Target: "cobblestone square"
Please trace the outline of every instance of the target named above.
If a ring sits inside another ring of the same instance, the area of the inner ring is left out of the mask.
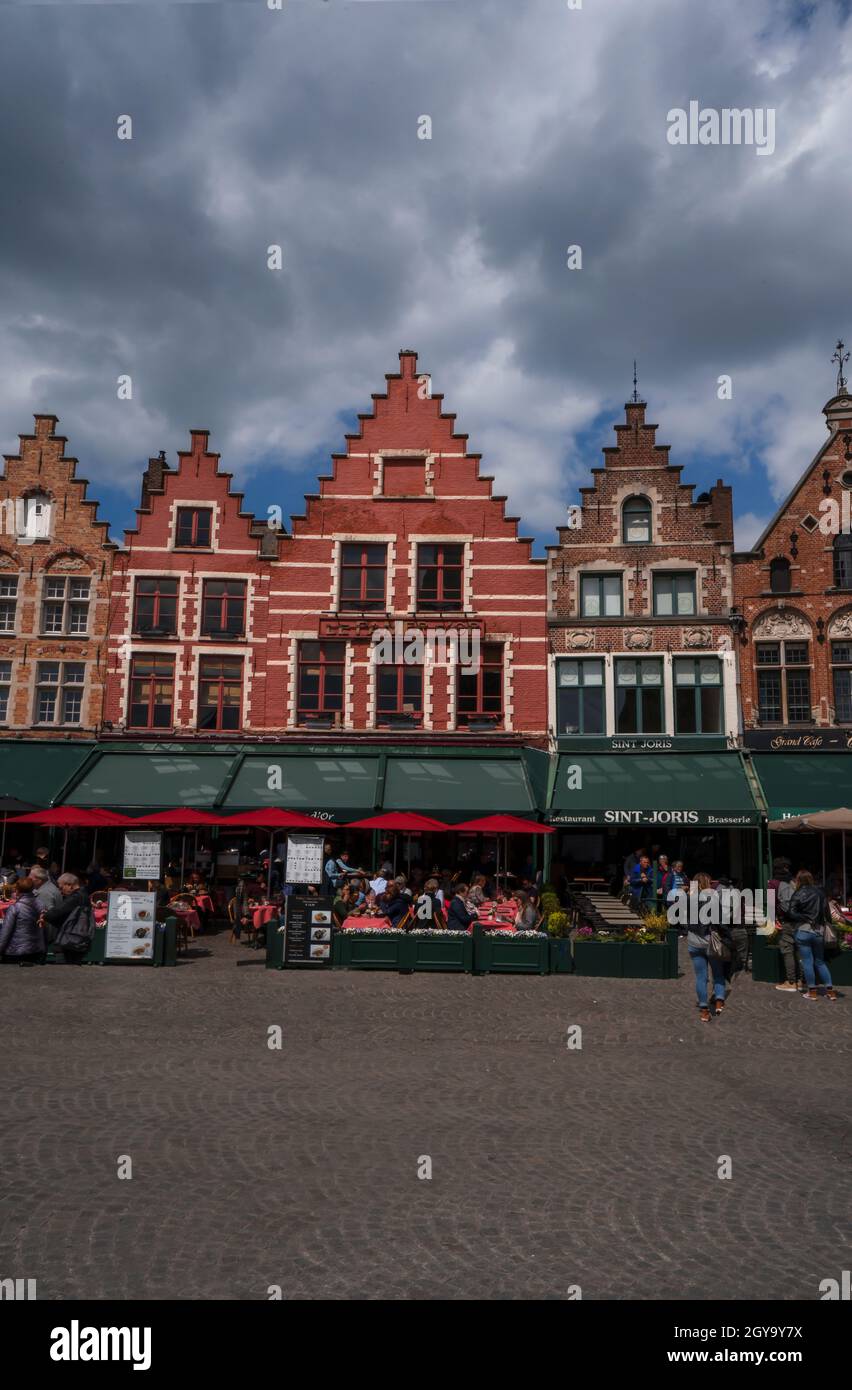
[[[812,1005],[745,978],[736,984],[723,1019],[698,1024],[691,973],[674,982],[353,972],[265,971],[261,954],[230,946],[222,933],[174,969],[105,967],[0,969],[3,1069],[2,1276],[37,1278],[39,1298],[265,1299],[274,1284],[286,1299],[562,1299],[578,1284],[584,1299],[817,1299],[819,1283],[849,1266],[849,1073],[852,1054],[852,995]],[[582,1050],[566,1047],[567,1028],[582,1026]],[[272,1024],[284,1030],[281,1051],[266,1045]],[[122,1155],[132,1158],[132,1181],[117,1178]],[[716,1177],[721,1155],[731,1158],[733,1178]],[[421,1156],[432,1159],[432,1180],[417,1178]]]

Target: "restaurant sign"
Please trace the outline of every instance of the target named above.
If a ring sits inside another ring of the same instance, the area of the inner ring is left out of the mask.
[[[154,948],[154,933],[156,929],[156,893],[121,890],[109,892],[105,956],[109,959],[120,959],[143,963],[152,961]]]
[[[331,898],[309,897],[289,895],[285,897],[284,945],[283,958],[285,966],[310,965],[331,965],[332,903]]]
[[[744,743],[746,747],[755,751],[830,752],[852,751],[852,731],[845,729],[828,729],[814,733],[790,729],[772,731],[766,730],[745,732]]]
[[[551,813],[548,818],[552,825],[577,826],[599,825],[608,826],[647,825],[691,827],[714,827],[718,828],[748,826],[757,823],[757,813],[741,812],[712,812],[693,810],[645,809],[610,809],[573,813]]]
[[[159,881],[161,874],[162,833],[158,831],[140,830],[124,832],[123,880],[142,880]]]
[[[736,739],[720,736],[704,736],[698,737],[659,735],[624,735],[607,737],[571,736],[562,734],[558,736],[559,751],[610,752],[653,752],[670,751],[678,753],[689,752],[719,752],[735,750],[737,746]]]

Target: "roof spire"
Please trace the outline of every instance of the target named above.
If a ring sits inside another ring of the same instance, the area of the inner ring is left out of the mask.
[[[637,365],[636,359],[633,360],[633,385],[632,402],[636,404],[643,404],[645,403],[640,396],[638,390]]]
[[[831,362],[837,362],[838,366],[837,377],[837,388],[836,393],[838,396],[847,394],[847,381],[843,371],[844,365],[850,360],[850,355],[849,351],[843,352],[845,345],[842,340],[838,340]]]

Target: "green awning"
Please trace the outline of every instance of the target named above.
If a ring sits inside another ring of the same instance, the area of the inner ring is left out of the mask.
[[[72,805],[130,810],[141,809],[149,810],[188,807],[212,810],[234,762],[234,756],[184,752],[157,753],[141,751],[122,753],[104,752],[68,795],[67,802]]]
[[[766,800],[770,820],[850,805],[852,801],[852,753],[768,753],[754,754],[752,760]]]
[[[678,755],[666,752],[649,754],[560,754],[555,783],[547,818],[552,824],[609,826],[653,824],[724,828],[759,824],[761,813],[753,798],[740,756],[736,753]]]
[[[83,742],[77,743],[32,740],[24,743],[5,739],[0,745],[0,795],[13,797],[43,808],[56,803],[62,791],[90,755],[95,745]]]
[[[536,807],[520,750],[512,757],[388,757],[382,806],[383,811],[404,810],[433,813],[439,818],[452,822],[487,814],[505,812],[535,816]]]
[[[378,749],[372,754],[329,753],[328,755],[306,754],[271,746],[261,754],[253,752],[245,757],[220,809],[226,814],[240,810],[260,809],[273,806],[317,815],[318,819],[355,819],[373,814],[377,808],[379,760]]]

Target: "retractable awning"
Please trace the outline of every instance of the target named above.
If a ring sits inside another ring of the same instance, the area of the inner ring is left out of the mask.
[[[547,818],[553,825],[584,826],[661,825],[720,829],[759,825],[762,812],[756,803],[740,755],[736,752],[711,754],[691,753],[680,755],[676,753],[593,754],[573,753],[560,755]]]
[[[752,760],[766,800],[771,821],[852,805],[852,753],[815,752],[811,753],[779,753],[754,753]]]
[[[48,806],[57,799],[71,778],[78,772],[92,752],[96,745],[86,742],[75,743],[33,740],[25,742],[4,739],[0,745],[0,796],[9,797],[37,806]]]
[[[425,813],[433,813],[450,822],[457,822],[481,815],[498,812],[535,816],[537,808],[522,754],[518,752],[508,757],[467,757],[410,757],[388,756],[382,805],[385,810],[402,810],[415,806]]]
[[[103,806],[112,808],[154,810],[182,807],[192,807],[211,810],[232,767],[235,755],[180,752],[153,752],[139,750],[119,753],[104,751],[67,795],[68,804],[80,806]]]

